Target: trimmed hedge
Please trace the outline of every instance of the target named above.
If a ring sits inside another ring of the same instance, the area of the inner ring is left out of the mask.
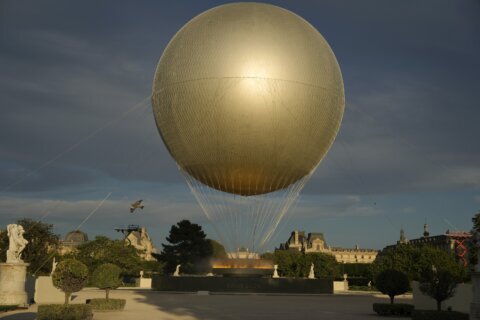
[[[9,311],[14,310],[19,306],[17,305],[0,305],[0,312],[5,312]]]
[[[127,300],[123,299],[91,299],[86,302],[92,307],[92,310],[99,311],[121,310],[124,310],[125,305]]]
[[[468,320],[470,316],[466,313],[459,312],[455,311],[443,311],[423,310],[414,310],[412,314],[412,320]]]
[[[396,303],[392,304],[388,303],[374,303],[373,305],[373,309],[378,315],[387,316],[393,315],[398,316],[411,316],[414,309],[414,306],[410,304],[406,304]]]
[[[368,283],[371,281],[367,278],[363,277],[348,277],[348,280],[349,286],[368,286]],[[342,279],[343,281],[343,278]]]
[[[84,304],[73,304],[69,305],[59,304],[53,304],[49,305],[39,305],[37,313],[37,320],[89,320],[93,319],[93,315],[91,306]]]

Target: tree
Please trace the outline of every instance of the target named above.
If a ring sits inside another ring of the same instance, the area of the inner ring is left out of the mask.
[[[215,240],[211,239],[207,239],[207,240],[210,244],[212,248],[212,258],[223,259],[227,258],[228,257],[224,247],[222,244]]]
[[[25,231],[24,238],[29,242],[22,253],[22,258],[25,262],[30,264],[27,271],[31,274],[35,273],[38,275],[48,275],[51,271],[51,261],[52,257],[51,254],[54,249],[55,251],[59,241],[59,236],[53,233],[53,225],[29,219],[19,219],[16,223],[22,226]],[[0,261],[5,261],[9,243],[7,232],[0,232]]]
[[[335,278],[341,276],[340,265],[336,260],[334,256],[322,253],[306,253],[303,258],[304,262],[302,272],[303,270],[303,277],[307,277],[309,275],[310,269],[312,262],[314,265],[314,270],[316,278]]]
[[[278,265],[278,271],[282,276],[289,277],[306,277],[309,275],[311,264],[314,263],[314,270],[316,277],[329,277],[334,278],[340,275],[340,267],[333,256],[321,253],[310,253],[304,254],[295,250],[278,250],[273,253],[266,253],[262,255],[263,259],[271,260]]]
[[[53,274],[52,279],[53,285],[65,293],[65,304],[68,304],[70,296],[73,292],[79,291],[83,288],[87,281],[88,277],[88,268],[84,264],[79,261],[71,259],[67,259],[60,262],[57,266]]]
[[[394,297],[397,295],[403,294],[408,291],[409,287],[409,282],[408,278],[406,274],[400,271],[392,269],[386,269],[378,274],[375,280],[375,285],[379,291],[389,296],[391,304],[395,303],[394,302]]]
[[[170,244],[162,244],[163,248],[163,252],[161,254],[161,260],[165,262],[165,270],[171,274],[179,263],[182,265],[182,272],[189,273],[198,273],[205,272],[208,268],[208,263],[205,262],[212,256],[213,251],[212,246],[202,229],[198,224],[194,224],[187,220],[183,220],[171,227],[169,235],[166,239]]]
[[[448,270],[457,277],[464,280],[467,276],[466,269],[461,265],[458,262],[453,254],[437,248],[428,245],[420,246],[420,247],[407,244],[403,244],[384,251],[379,258],[372,264],[371,268],[374,279],[381,271],[388,269],[393,269],[404,272],[409,279],[418,281],[421,279],[423,270],[429,269],[433,265],[441,265],[444,270]]]
[[[106,300],[110,299],[109,298],[109,291],[118,288],[122,283],[120,276],[122,270],[117,266],[108,262],[107,264],[103,264],[96,268],[92,275],[92,282],[96,287],[100,289],[105,290],[106,294]]]
[[[288,277],[302,277],[304,272],[305,265],[303,261],[303,255],[301,252],[294,250],[278,250],[273,254],[274,260],[273,258],[274,263],[278,265],[278,271],[281,276]]]
[[[441,309],[441,303],[449,298],[454,296],[458,280],[450,271],[444,270],[438,270],[438,271],[433,268],[427,270],[422,274],[422,278],[419,287],[420,290],[425,294],[436,300],[437,304],[437,310],[440,311]]]
[[[467,242],[468,253],[469,263],[471,267],[472,271],[475,265],[479,262],[478,259],[478,246],[480,245],[478,237],[478,234],[480,234],[480,210],[472,219],[473,227],[470,234],[474,235],[471,240]]]
[[[85,264],[91,270],[96,270],[101,264],[109,263],[117,265],[122,271],[122,275],[133,276],[138,275],[139,271],[145,266],[138,254],[138,252],[134,247],[126,245],[124,241],[120,240],[113,240],[103,236],[98,236],[93,240],[78,246],[76,251],[66,256],[66,258],[73,258],[78,260]]]

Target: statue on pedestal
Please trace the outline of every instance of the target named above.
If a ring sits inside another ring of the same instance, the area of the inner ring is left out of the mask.
[[[7,258],[6,263],[0,263],[0,305],[15,305],[23,307],[28,306],[27,298],[27,294],[25,290],[26,274],[27,268],[29,264],[25,263],[21,258],[21,254],[28,242],[22,235],[26,232],[21,225],[13,224],[9,224],[7,227],[7,232],[9,239],[9,247],[7,251]]]
[[[28,242],[22,235],[26,232],[21,225],[13,224],[9,224],[7,227],[7,232],[9,239],[9,248],[7,251],[7,263],[21,263],[25,262],[21,259],[21,253],[24,249]]]
[[[308,274],[308,279],[315,279],[314,266],[314,265],[312,262],[310,269],[309,276]]]
[[[176,267],[176,269],[173,275],[175,277],[181,276],[180,275],[180,268],[181,264],[178,264]]]
[[[272,278],[279,278],[278,271],[278,266],[276,263],[274,266],[274,272]]]

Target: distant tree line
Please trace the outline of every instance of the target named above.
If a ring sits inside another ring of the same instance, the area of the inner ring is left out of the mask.
[[[205,273],[210,271],[210,259],[215,258],[227,258],[225,248],[215,240],[208,239],[201,226],[187,220],[183,220],[172,226],[161,253],[156,255],[157,261],[143,261],[134,247],[126,245],[123,240],[113,240],[103,236],[99,236],[95,239],[79,246],[72,252],[62,257],[56,254],[60,241],[58,235],[53,234],[53,225],[29,219],[21,219],[16,222],[25,228],[25,237],[29,242],[22,255],[23,259],[30,264],[28,271],[37,275],[50,274],[53,256],[59,261],[66,259],[75,259],[85,264],[89,270],[94,270],[102,264],[107,263],[115,264],[121,268],[123,276],[137,277],[140,270],[150,273],[173,273],[177,265],[181,264],[182,273]],[[278,251],[262,254],[263,258],[270,259],[278,266],[278,270],[281,275],[287,277],[307,277],[313,262],[316,276],[321,277],[341,278],[343,273],[347,273],[351,277],[364,279],[366,283],[371,282],[374,286],[376,276],[383,271],[389,269],[400,271],[407,275],[409,280],[420,280],[424,272],[434,265],[439,271],[447,270],[459,281],[467,280],[469,276],[469,270],[460,265],[456,260],[453,254],[427,245],[419,247],[406,244],[396,246],[383,252],[373,264],[339,264],[332,255],[317,253],[304,254],[298,251]],[[0,235],[0,261],[5,261],[8,248],[8,235],[3,231]],[[477,214],[474,219],[474,230],[480,223]]]

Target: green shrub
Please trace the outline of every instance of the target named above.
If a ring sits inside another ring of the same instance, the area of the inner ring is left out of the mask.
[[[57,288],[61,290],[65,293],[65,304],[68,304],[69,298],[71,293],[79,291],[83,288],[87,280],[88,276],[88,268],[84,264],[79,261],[71,259],[66,259],[68,260],[61,261],[57,266],[53,274],[52,279],[53,285]]]
[[[363,277],[350,277],[349,275],[348,280],[349,286],[368,286],[368,283],[371,281],[367,278]]]
[[[409,281],[406,274],[400,271],[392,269],[386,269],[378,274],[375,280],[375,285],[378,290],[383,293],[389,295],[391,304],[395,303],[394,302],[394,297],[397,295],[403,294],[407,292],[410,286]]]
[[[469,319],[469,315],[465,313],[454,311],[444,311],[422,310],[414,310],[412,313],[412,320],[467,320]]]
[[[93,273],[92,276],[92,282],[97,288],[102,289],[106,291],[106,300],[110,299],[109,298],[109,292],[111,289],[115,289],[119,287],[122,283],[120,276],[122,270],[117,266],[113,264],[108,263],[100,265]]]
[[[411,315],[413,310],[414,310],[414,306],[410,304],[400,304],[380,303],[374,303],[373,305],[373,309],[378,315],[387,316],[393,315],[398,316],[409,316]]]
[[[87,302],[92,308],[92,310],[99,311],[119,310],[123,310],[127,301],[124,299],[91,299]]]
[[[14,310],[19,306],[17,305],[0,305],[0,312],[5,312],[9,311]]]
[[[39,305],[37,313],[37,320],[89,320],[93,319],[93,315],[91,306],[84,304],[63,305],[59,304],[53,304],[51,305]]]

